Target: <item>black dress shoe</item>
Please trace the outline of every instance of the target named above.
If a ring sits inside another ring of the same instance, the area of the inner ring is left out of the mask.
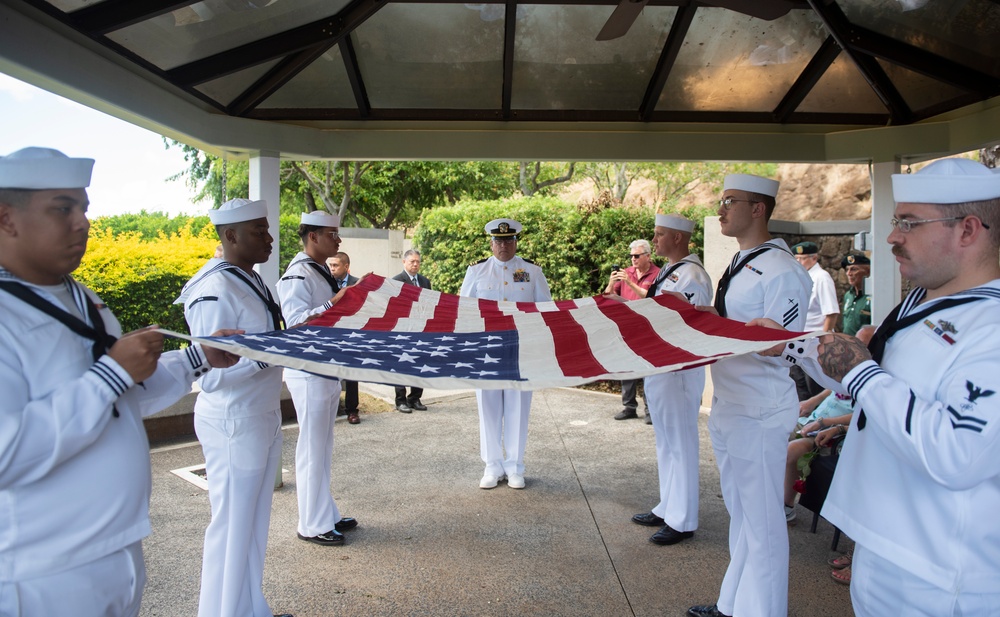
[[[395,407],[399,411],[403,413],[410,413],[413,411],[412,410],[407,404],[403,403],[397,403]]]
[[[613,417],[616,420],[620,420],[633,419],[638,417],[636,411],[631,409],[624,409]]]
[[[418,411],[426,411],[427,407],[421,403],[419,399],[408,400],[407,405],[412,409]]]
[[[717,609],[717,605],[697,605],[689,608],[687,612],[688,617],[729,617],[722,613]]]
[[[354,529],[358,524],[357,520],[353,518],[348,517],[344,517],[335,524],[335,531],[342,533],[349,530]]]
[[[325,546],[343,545],[345,541],[345,537],[337,530],[330,530],[330,531],[311,537],[304,536],[301,534],[297,534],[299,539],[309,542]]]
[[[664,519],[650,512],[637,514],[630,518],[634,523],[645,526],[652,526],[661,527],[665,525]]]
[[[693,537],[694,531],[688,531],[684,532],[675,530],[668,525],[664,525],[660,530],[650,537],[650,541],[659,545],[672,545]]]

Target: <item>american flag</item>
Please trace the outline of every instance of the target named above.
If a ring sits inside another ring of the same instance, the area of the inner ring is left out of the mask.
[[[630,379],[707,364],[724,357],[762,351],[780,342],[802,338],[804,334],[744,325],[697,309],[668,295],[622,303],[599,296],[573,300],[533,303],[492,301],[446,294],[370,274],[348,290],[335,306],[307,325],[282,331],[219,338],[186,336],[167,331],[163,333],[214,346],[257,361],[350,380],[445,389],[471,388],[532,390],[560,386],[572,386],[603,379]]]

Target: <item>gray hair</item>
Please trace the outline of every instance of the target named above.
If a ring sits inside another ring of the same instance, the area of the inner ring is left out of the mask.
[[[650,243],[644,239],[638,239],[629,244],[629,250],[632,251],[636,250],[638,248],[642,249],[643,252],[647,254],[652,254]]]
[[[415,249],[409,249],[403,253],[402,259],[405,260],[410,257],[414,255],[418,257],[422,256],[421,255],[419,251]]]

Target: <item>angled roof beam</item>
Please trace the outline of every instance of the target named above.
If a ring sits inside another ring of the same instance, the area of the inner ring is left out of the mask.
[[[513,70],[515,40],[517,0],[507,0],[505,9],[503,64],[502,101],[501,115],[504,120],[509,120],[511,116]]]
[[[987,74],[916,47],[859,26],[853,26],[853,35],[849,43],[853,49],[871,55],[961,89],[981,94],[985,99],[1000,92],[1000,80]]]
[[[639,108],[640,119],[645,122],[650,121],[668,77],[682,46],[694,17],[697,7],[696,5],[680,6],[676,13],[669,33]]]
[[[334,45],[383,7],[388,0],[358,0],[336,15],[285,31],[166,71],[167,78],[176,85],[190,87],[267,61],[310,48],[322,43]]]
[[[357,56],[352,40],[350,36],[344,36],[339,43],[341,53],[347,73],[357,105],[360,118],[369,118],[371,111],[371,107],[358,63]]]
[[[828,36],[807,65],[774,110],[775,119],[781,123],[787,122],[790,116],[822,77],[841,51],[833,36]]]
[[[92,36],[103,35],[195,3],[198,0],[104,0],[68,14],[69,23],[75,28]]]
[[[886,73],[874,58],[852,48],[850,42],[853,38],[853,26],[848,20],[839,6],[834,3],[827,4],[825,0],[807,0],[815,13],[821,18],[827,30],[841,48],[853,62],[888,111],[893,124],[907,124],[913,121],[913,113]]]
[[[231,115],[241,116],[265,100],[302,70],[316,60],[330,48],[330,44],[322,43],[313,47],[290,55],[275,66],[249,88],[230,103],[226,110]]]

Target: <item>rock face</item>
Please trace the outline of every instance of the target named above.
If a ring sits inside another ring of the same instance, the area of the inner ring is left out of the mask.
[[[871,183],[866,165],[826,164],[780,164],[778,171],[778,179],[781,184],[777,198],[777,206],[772,218],[780,220],[803,221],[861,220],[870,218],[872,205],[871,198]]]
[[[864,220],[871,217],[871,186],[867,165],[829,164],[780,164],[778,168],[778,179],[781,183],[777,200],[777,206],[772,218],[778,220],[805,221]],[[656,183],[650,180],[638,179],[629,186],[625,202],[631,204],[641,204],[652,207],[656,200]],[[700,185],[680,199],[680,206],[697,204],[704,205],[715,204],[722,193],[721,184],[717,186]],[[586,180],[571,184],[560,193],[563,198],[575,202],[590,200],[596,197],[593,182]]]

